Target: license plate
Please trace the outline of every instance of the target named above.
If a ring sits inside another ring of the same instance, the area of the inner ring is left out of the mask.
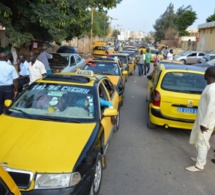
[[[189,108],[178,108],[177,111],[179,112],[186,113],[197,114],[197,109]]]

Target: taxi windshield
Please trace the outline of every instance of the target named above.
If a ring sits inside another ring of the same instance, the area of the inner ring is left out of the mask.
[[[92,87],[58,84],[36,83],[30,86],[13,104],[8,110],[6,114],[17,117],[36,119],[47,120],[59,121],[72,122],[85,122],[93,121],[95,117],[95,107],[94,109],[95,102],[93,89]]]
[[[127,64],[128,63],[127,58],[126,56],[114,55],[110,55],[110,57],[116,57],[120,59],[122,63],[126,63]]]
[[[88,64],[87,64],[84,69],[88,70],[92,70],[95,74],[112,75],[120,75],[120,71],[118,65],[114,62],[93,62]]]

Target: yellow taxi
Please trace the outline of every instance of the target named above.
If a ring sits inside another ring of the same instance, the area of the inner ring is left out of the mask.
[[[109,56],[114,58],[116,57],[120,59],[123,64],[125,70],[127,70],[129,75],[132,75],[134,71],[134,62],[131,58],[128,53],[114,53],[116,54],[112,54]]]
[[[93,49],[93,57],[96,57],[107,56],[109,51],[108,52],[108,47],[106,46],[95,46]]]
[[[123,66],[121,62],[118,58],[95,58],[93,59],[88,61],[84,69],[93,71],[94,73],[100,75],[104,75],[108,77],[116,87],[118,91],[119,95],[119,105],[122,106],[123,104],[123,94],[125,86],[125,81],[126,77],[125,77],[128,73],[128,71],[124,70]]]
[[[0,117],[1,128],[0,129],[0,162],[4,162],[6,171],[11,175],[22,194],[22,195],[41,194],[63,195],[78,194],[84,195],[89,194],[98,194],[101,185],[102,171],[105,166],[105,155],[113,132],[119,130],[119,114],[118,91],[109,79],[104,76],[96,76],[90,71],[79,70],[75,73],[57,73],[38,80],[30,85],[12,104],[10,100],[5,100],[5,105],[8,109]]]
[[[206,84],[204,77],[205,70],[198,67],[169,63],[170,64],[161,64],[157,65],[150,76],[148,76],[148,91],[146,100],[148,103],[148,113],[147,126],[150,128],[155,128],[156,125],[165,127],[166,128],[170,127],[175,128],[187,129],[191,130],[197,113],[198,105],[201,94]]]
[[[0,164],[0,195],[21,195],[20,190],[19,192],[18,188],[15,183],[11,177],[8,173],[8,172],[4,170],[4,169]],[[5,169],[7,165],[5,163]]]
[[[98,41],[93,43],[93,47],[100,46],[106,46],[107,44],[107,43],[102,41]]]

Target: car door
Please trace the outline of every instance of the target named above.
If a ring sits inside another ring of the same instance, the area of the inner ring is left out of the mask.
[[[186,63],[189,64],[195,64],[197,61],[197,52],[192,52],[194,53],[189,54],[187,57]]]
[[[197,63],[203,59],[204,59],[205,55],[206,54],[201,52],[199,53],[198,54],[197,59],[196,63]],[[207,60],[206,59],[206,61],[207,61]]]
[[[104,129],[104,144],[107,145],[112,134],[113,133],[114,125],[112,124],[111,117],[104,117],[103,114],[105,108],[104,108],[100,106],[100,113],[101,123]],[[101,97],[103,99],[109,101],[113,104],[114,107],[115,103],[115,101],[114,103],[116,97],[114,97],[110,98],[110,95],[103,81],[102,80],[99,84],[98,88],[99,100],[99,102]]]

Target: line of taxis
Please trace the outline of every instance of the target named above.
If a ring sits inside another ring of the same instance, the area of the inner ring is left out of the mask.
[[[105,156],[113,133],[119,129],[120,121],[120,107],[123,103],[123,93],[126,83],[126,76],[133,71],[128,60],[126,63],[121,61],[118,57],[95,58],[88,61],[84,69],[73,72],[66,72],[53,74],[37,80],[19,95],[13,103],[10,99],[5,101],[5,112],[0,117],[1,126],[0,131],[0,195],[10,194],[35,195],[67,195],[71,194],[86,195],[95,195],[99,193],[102,179],[102,171],[106,165]],[[12,178],[14,182],[8,181]]]

